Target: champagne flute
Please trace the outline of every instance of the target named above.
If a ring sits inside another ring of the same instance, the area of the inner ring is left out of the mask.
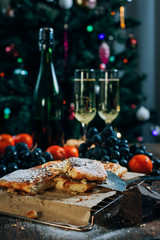
[[[95,117],[96,113],[96,95],[95,91],[96,79],[96,71],[93,69],[76,69],[75,71],[74,80],[74,84],[75,104],[75,118],[80,122],[81,122],[83,130],[83,138],[85,141],[86,137],[87,127],[89,122]]]
[[[98,109],[98,113],[100,117],[104,120],[106,124],[111,124],[114,119],[117,118],[118,115],[120,111],[120,100],[119,85],[118,70],[116,69],[112,70],[101,70],[99,73],[99,94]]]

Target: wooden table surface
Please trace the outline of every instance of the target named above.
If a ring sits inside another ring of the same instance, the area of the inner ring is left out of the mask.
[[[160,240],[160,218],[140,225],[131,225],[133,226],[122,224],[116,223],[116,219],[111,219],[108,224],[105,218],[100,219],[99,221],[98,216],[93,227],[92,230],[85,232],[80,232],[58,228],[56,227],[46,226],[42,224],[34,223],[27,221],[19,219],[8,217],[4,215],[0,215],[0,240],[53,240],[51,239],[58,240],[62,239],[64,240],[73,239],[71,240],[78,239],[94,239],[99,240],[103,239],[108,240],[106,239],[113,240],[121,240],[125,239],[134,240],[140,239],[141,240]],[[144,144],[147,146],[147,150],[153,153],[155,157],[160,157],[160,144]]]

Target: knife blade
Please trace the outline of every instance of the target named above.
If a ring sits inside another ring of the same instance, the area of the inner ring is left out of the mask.
[[[104,183],[98,184],[98,186],[103,187],[114,190],[122,192],[126,189],[126,185],[125,181],[124,181],[119,177],[117,175],[110,171],[106,170],[107,174],[107,178],[106,181],[102,182]]]

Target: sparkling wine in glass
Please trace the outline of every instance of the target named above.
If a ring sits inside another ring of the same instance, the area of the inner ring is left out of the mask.
[[[98,113],[100,117],[104,120],[106,124],[111,124],[114,119],[116,119],[120,111],[120,100],[119,85],[118,70],[116,69],[112,70],[101,70],[99,73],[99,94],[98,109]]]
[[[86,139],[86,135],[87,127],[88,123],[95,117],[96,113],[96,95],[95,91],[96,81],[96,71],[93,69],[76,69],[75,71],[74,80],[74,84],[75,104],[75,118],[80,122],[81,122],[83,130],[83,139]]]

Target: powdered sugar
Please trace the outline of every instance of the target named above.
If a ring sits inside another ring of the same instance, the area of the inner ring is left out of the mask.
[[[87,159],[85,158],[79,158],[73,157],[68,159],[68,163],[66,167],[65,165],[65,171],[66,171],[70,174],[68,175],[74,179],[80,179],[85,178],[92,181],[93,180],[103,181],[106,180],[107,176],[107,174],[102,163],[100,161]]]
[[[36,182],[41,182],[47,176],[48,176],[52,175],[51,171],[47,169],[42,167],[43,168],[33,168],[22,170],[18,170],[11,173],[7,175],[6,175],[0,179],[0,181],[4,180],[7,181],[22,182],[26,182],[31,183],[35,181],[36,179]]]

